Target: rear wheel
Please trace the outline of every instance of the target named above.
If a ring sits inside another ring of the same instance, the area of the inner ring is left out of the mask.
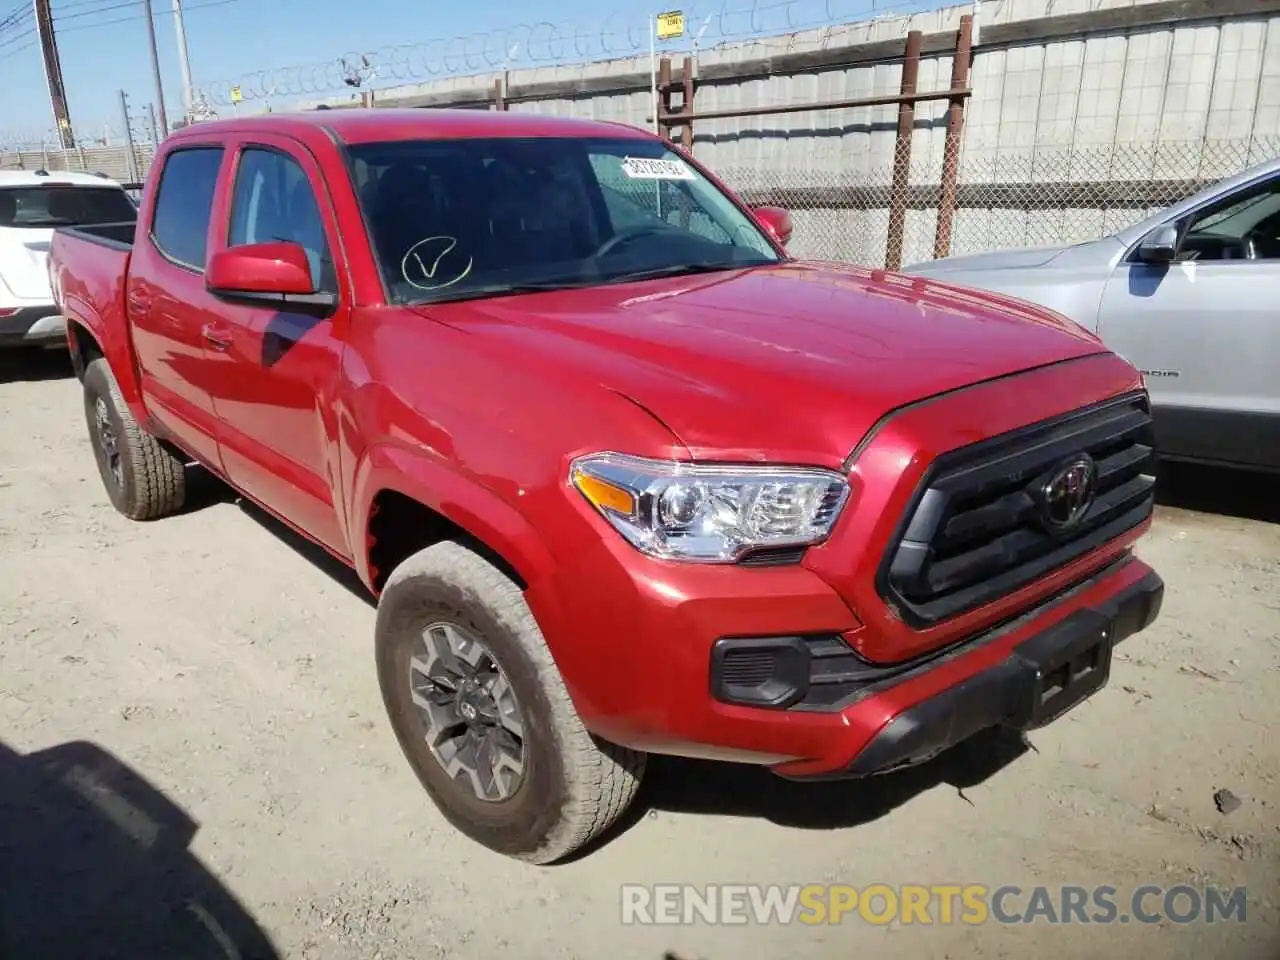
[[[518,586],[485,559],[458,543],[444,542],[413,555],[392,573],[380,597],[376,636],[378,673],[384,702],[402,750],[434,803],[457,829],[492,850],[540,865],[560,860],[591,841],[618,819],[632,801],[644,771],[644,755],[596,739],[582,726],[541,633]]]
[[[124,402],[114,377],[106,361],[100,357],[87,365],[83,378],[85,414],[91,442],[102,480],[112,504],[121,513],[134,520],[155,519],[175,512],[182,508],[185,496],[185,471],[183,462],[137,423]]]

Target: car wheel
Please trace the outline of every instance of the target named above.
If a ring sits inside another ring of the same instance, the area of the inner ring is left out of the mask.
[[[102,480],[112,504],[121,513],[134,520],[155,519],[178,511],[183,505],[185,494],[185,470],[182,460],[167,449],[137,423],[124,402],[115,379],[106,361],[100,358],[88,364],[83,378],[85,413],[91,442]]]
[[[491,563],[458,542],[443,542],[422,550],[402,563],[390,576],[379,600],[376,633],[377,668],[383,699],[402,750],[429,795],[452,825],[485,847],[518,859],[542,865],[560,860],[584,846],[615,822],[631,803],[643,775],[645,755],[604,742],[588,733],[575,711],[557,667],[519,587]]]

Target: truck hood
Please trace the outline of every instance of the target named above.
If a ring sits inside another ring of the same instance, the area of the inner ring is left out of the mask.
[[[45,302],[52,302],[46,263],[49,248],[53,233],[53,229],[25,228],[0,228],[0,280],[16,297],[26,300],[41,300]]]
[[[1054,314],[1023,303],[927,280],[845,266],[793,262],[772,267],[420,307],[423,314],[507,348],[511,363],[544,371],[549,390],[566,378],[586,378],[637,403],[666,424],[695,458],[840,464],[879,418],[898,407],[950,390],[1070,358],[1105,352],[1098,339]]]

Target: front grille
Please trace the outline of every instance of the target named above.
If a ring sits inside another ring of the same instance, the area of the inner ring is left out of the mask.
[[[1151,420],[1145,394],[1119,399],[947,453],[934,462],[911,505],[880,570],[879,593],[913,626],[926,626],[973,609],[1035,581],[1145,521],[1154,508],[1154,449]],[[1061,465],[1087,453],[1096,467],[1093,504],[1067,529],[1056,529],[1044,520],[1041,490]]]

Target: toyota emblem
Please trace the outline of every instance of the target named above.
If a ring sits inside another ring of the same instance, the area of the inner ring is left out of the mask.
[[[1041,522],[1050,533],[1061,533],[1077,525],[1087,513],[1092,505],[1096,494],[1097,469],[1095,461],[1087,454],[1082,453],[1066,461],[1055,468],[1040,488],[1038,499]]]

